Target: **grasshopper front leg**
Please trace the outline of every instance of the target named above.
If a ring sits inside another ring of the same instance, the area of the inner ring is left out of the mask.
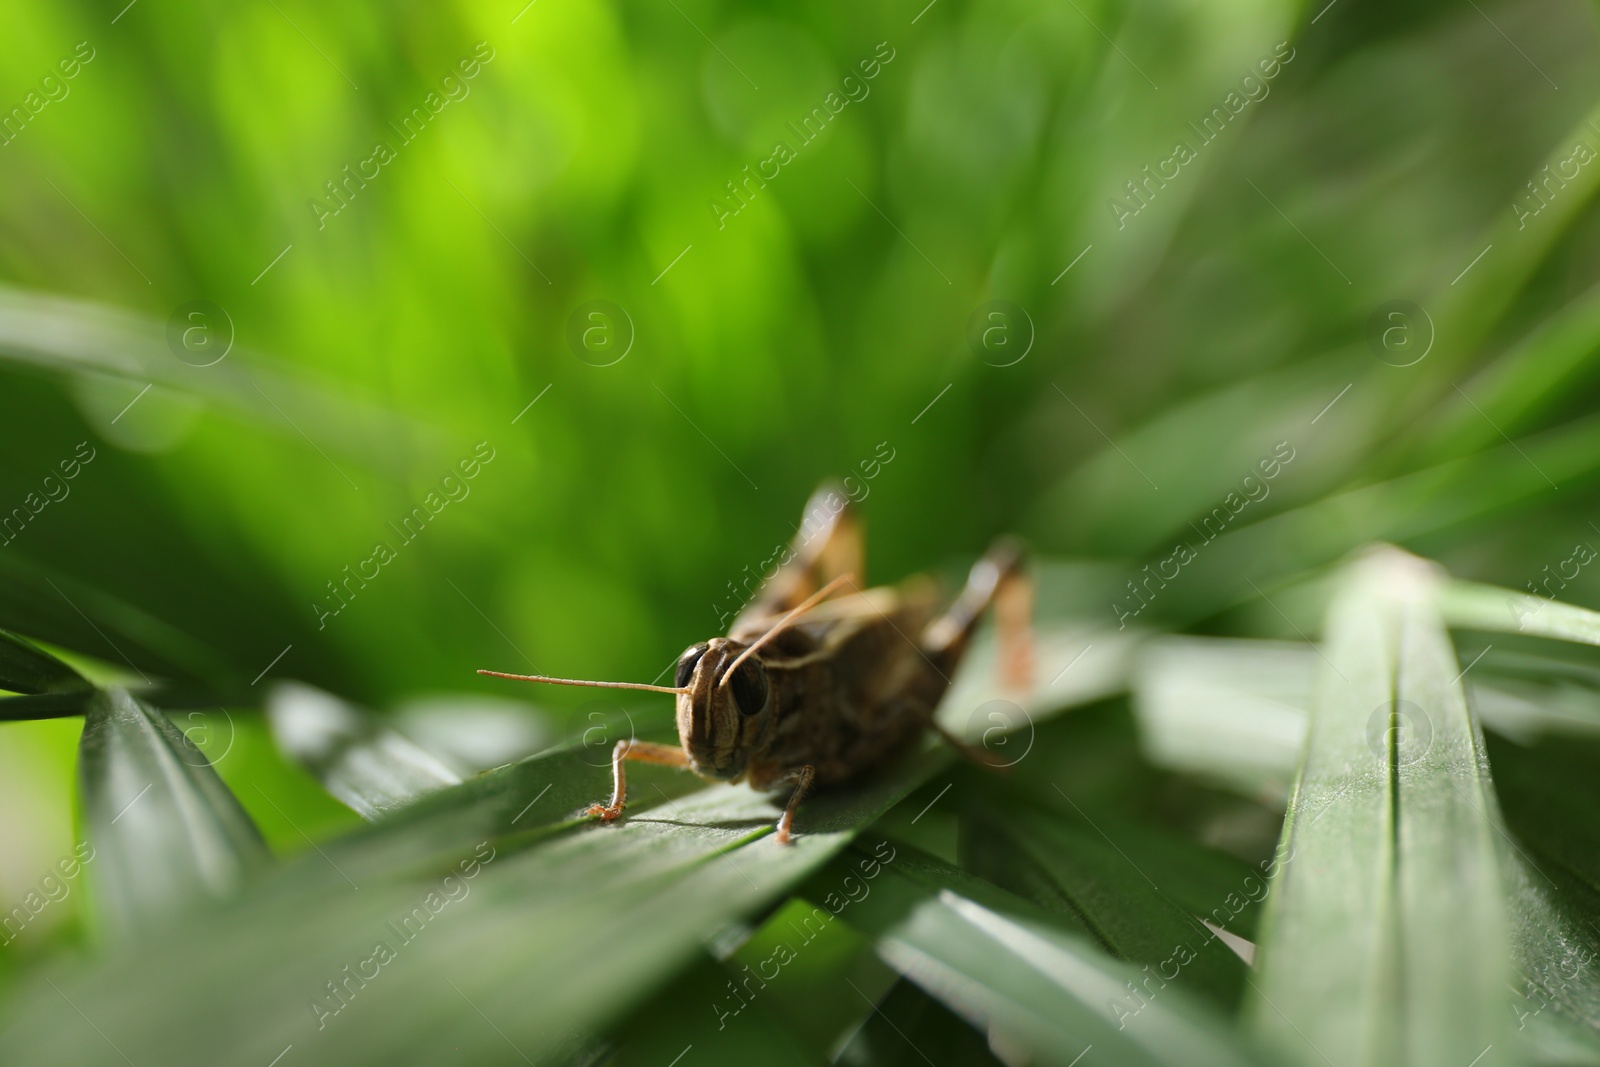
[[[685,769],[689,768],[688,756],[679,748],[671,745],[623,739],[619,741],[614,748],[612,757],[614,784],[612,796],[608,804],[593,804],[583,811],[586,816],[599,815],[605,823],[615,821],[621,814],[626,800],[626,777],[624,764],[627,759]]]
[[[810,787],[815,777],[815,768],[808,764],[801,767],[786,779],[796,783],[792,794],[776,826],[776,839],[779,844],[789,844],[792,836],[792,824],[796,810]]]

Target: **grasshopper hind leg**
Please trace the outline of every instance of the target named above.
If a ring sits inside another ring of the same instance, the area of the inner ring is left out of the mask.
[[[954,674],[985,611],[994,608],[997,635],[997,667],[1003,688],[1023,695],[1031,691],[1033,668],[1032,637],[1033,585],[1024,570],[1027,552],[1016,539],[1002,538],[973,567],[964,588],[945,613],[928,625],[921,635],[922,651],[946,678]]]
[[[864,537],[859,519],[843,488],[835,483],[824,483],[810,497],[783,563],[760,587],[753,598],[738,615],[730,632],[785,614],[826,583],[842,574],[851,574],[858,585],[864,587]]]

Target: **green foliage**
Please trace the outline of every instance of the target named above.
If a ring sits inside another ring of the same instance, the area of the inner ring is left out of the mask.
[[[1359,562],[1330,615],[1307,748],[1286,822],[1282,871],[1277,877],[1262,948],[1265,961],[1250,1014],[1256,1030],[1290,1062],[1313,1063],[1328,1057],[1380,1064],[1445,1063],[1507,1041],[1507,1015],[1502,1006],[1512,961],[1505,915],[1507,886],[1496,856],[1498,825],[1478,731],[1467,710],[1458,669],[1434,602],[1433,577],[1419,561],[1384,551]],[[1317,967],[1305,966],[1308,951],[1317,953]]]
[[[0,691],[6,690],[23,695],[0,699],[0,718],[13,720],[54,717],[82,711],[91,689],[89,682],[69,666],[25,639],[0,629]]]
[[[252,872],[270,859],[257,828],[202,754],[161,712],[119,688],[96,694],[87,707],[79,757],[84,825],[97,855],[92,876],[108,936],[118,938],[142,936],[166,922],[187,914],[196,898],[227,898],[237,893]]]
[[[1384,6],[1239,0],[1195,6],[964,0],[896,7],[491,2],[378,7],[27,3],[8,13],[0,112],[0,731],[0,1043],[8,1063],[309,1062],[1304,1064],[1600,1063],[1600,793],[1600,577],[1598,483],[1600,46],[1589,9],[1569,1]],[[956,573],[998,533],[1023,533],[1039,552],[1035,691],[1024,701],[995,688],[992,647],[980,640],[939,710],[942,725],[1012,766],[994,775],[931,745],[867,781],[807,801],[792,849],[773,842],[768,798],[645,766],[620,824],[595,827],[577,814],[608,790],[607,754],[618,737],[671,738],[665,698],[522,691],[475,668],[650,681],[688,644],[720,632],[794,531],[797,506],[822,478],[846,476],[868,524],[871,580]]]

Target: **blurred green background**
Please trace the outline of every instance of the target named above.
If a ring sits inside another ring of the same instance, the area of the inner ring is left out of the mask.
[[[1044,554],[1086,560],[1109,624],[1136,579],[1285,441],[1295,460],[1139,617],[1140,624],[1289,636],[1312,619],[1255,598],[1373,538],[1392,538],[1469,576],[1521,589],[1588,537],[1600,439],[1594,424],[1600,226],[1588,203],[1600,168],[1576,163],[1537,201],[1526,183],[1600,137],[1590,118],[1600,79],[1593,8],[1564,0],[1406,5],[978,0],[862,6],[565,0],[391,5],[28,3],[11,6],[0,52],[0,107],[21,109],[0,150],[0,442],[0,514],[10,514],[84,441],[96,457],[0,549],[0,624],[128,676],[173,679],[247,709],[258,676],[302,679],[381,709],[427,693],[463,691],[572,709],[582,694],[527,693],[473,676],[476,667],[650,681],[689,643],[721,631],[749,576],[794,532],[804,498],[823,478],[854,476],[868,528],[871,578],[962,567],[999,532],[1021,532]],[[15,897],[66,842],[75,722],[6,725],[0,889]],[[228,724],[244,740],[223,775],[268,782],[308,830],[354,823],[307,778],[272,756],[259,722],[240,710]],[[396,552],[334,617],[329,590],[382,543]],[[297,829],[236,787],[275,845],[301,847]],[[457,493],[409,544],[392,526],[446,492]],[[1586,569],[1560,595],[1593,606],[1600,594]],[[445,483],[473,455],[493,457],[469,481]],[[326,185],[367,166],[337,204]],[[1392,300],[1412,302],[1402,320],[1374,320]],[[1173,176],[1176,142],[1195,150]]]

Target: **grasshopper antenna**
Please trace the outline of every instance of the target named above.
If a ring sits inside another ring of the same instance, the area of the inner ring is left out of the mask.
[[[587,687],[614,688],[677,694],[690,692],[688,688],[678,688],[639,683],[567,679],[536,675],[521,675],[480,669],[476,673],[482,675],[523,681]]]
[[[759,638],[742,652],[723,672],[719,685],[726,685],[736,669],[749,657],[774,637],[798,616],[814,607],[844,583],[853,583],[854,574],[846,573],[836,577],[784,615]]]

